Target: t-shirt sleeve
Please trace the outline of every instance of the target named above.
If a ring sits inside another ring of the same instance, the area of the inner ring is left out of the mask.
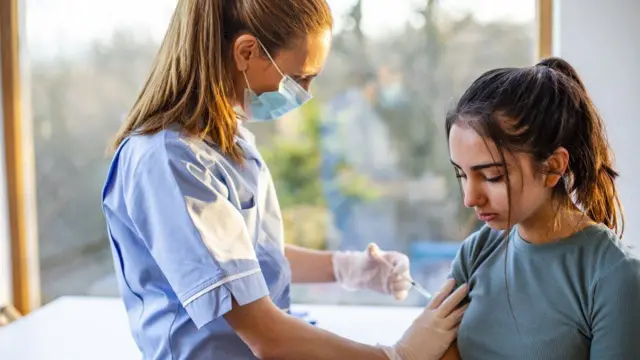
[[[591,316],[592,338],[590,354],[590,358],[602,360],[625,360],[638,359],[640,355],[640,342],[637,337],[640,332],[640,293],[640,262],[637,258],[625,257],[617,263],[595,283],[593,290],[593,310]]]
[[[456,283],[456,287],[468,282],[470,276],[471,262],[471,254],[470,250],[472,238],[469,238],[463,242],[458,250],[456,255],[451,265],[451,269],[448,278],[454,279]]]
[[[136,231],[195,325],[199,328],[231,310],[233,297],[241,306],[269,295],[246,223],[255,217],[255,208],[240,210],[229,201],[229,189],[225,182],[215,176],[203,162],[203,154],[196,154],[186,142],[176,139],[167,141],[147,152],[130,175],[125,186],[125,200],[128,214]]]
[[[475,267],[479,261],[479,256],[482,252],[484,247],[496,241],[494,234],[489,227],[485,226],[467,237],[462,243],[452,263],[449,278],[453,278],[456,282],[456,287],[469,282],[475,268]]]

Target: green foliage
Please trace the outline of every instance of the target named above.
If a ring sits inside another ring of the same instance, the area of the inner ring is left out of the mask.
[[[319,103],[312,100],[299,110],[301,124],[299,134],[293,139],[278,135],[271,145],[260,150],[273,176],[281,207],[286,208],[301,204],[315,206],[325,206],[322,181],[320,171],[322,159],[321,148],[321,116],[322,112]],[[345,162],[338,165],[337,176],[334,180],[343,195],[352,199],[367,201],[375,198],[377,194],[372,185],[365,177],[352,170]]]
[[[286,208],[296,204],[305,204],[319,206],[324,206],[322,190],[319,173],[321,158],[319,146],[319,107],[313,100],[301,109],[302,130],[299,139],[287,139],[279,134],[271,146],[261,149],[262,154],[270,169],[277,191],[281,207]]]

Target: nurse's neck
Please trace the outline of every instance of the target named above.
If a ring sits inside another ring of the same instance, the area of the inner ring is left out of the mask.
[[[584,229],[584,228],[594,224],[594,222],[582,212],[573,208],[564,210],[548,209],[538,212],[527,219],[518,224],[518,231],[521,238],[530,244],[538,245],[560,241]]]
[[[237,116],[238,121],[242,122],[245,118],[245,113],[243,103],[242,101],[235,100],[231,102],[231,104]]]

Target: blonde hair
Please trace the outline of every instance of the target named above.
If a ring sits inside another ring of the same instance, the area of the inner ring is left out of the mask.
[[[189,135],[212,139],[222,152],[238,162],[242,162],[242,152],[234,142],[238,124],[231,100],[235,93],[233,82],[233,42],[241,33],[248,33],[257,37],[272,55],[280,49],[286,48],[309,35],[332,27],[333,19],[326,0],[179,0],[164,39],[157,55],[150,74],[138,98],[111,146],[112,152],[131,134],[155,134],[173,123]]]

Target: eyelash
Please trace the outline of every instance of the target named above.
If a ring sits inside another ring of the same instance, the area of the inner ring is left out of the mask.
[[[492,183],[497,183],[502,181],[504,176],[503,175],[499,175],[491,178],[485,178],[485,181]],[[456,173],[456,178],[461,179],[466,179],[466,175],[464,174]]]

